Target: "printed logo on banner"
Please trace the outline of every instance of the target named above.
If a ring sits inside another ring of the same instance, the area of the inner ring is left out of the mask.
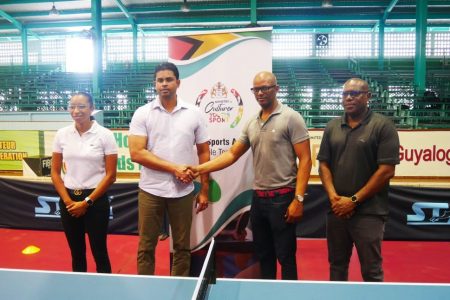
[[[450,225],[450,211],[448,203],[428,202],[417,202],[412,205],[412,209],[415,214],[411,215],[407,215],[407,225]]]
[[[40,218],[44,217],[45,218],[59,218],[60,216],[59,197],[38,196],[37,201],[40,206],[36,207],[35,208],[35,217]]]
[[[233,88],[229,89],[226,85],[221,82],[217,82],[210,90],[204,88],[197,97],[195,104],[197,106],[207,115],[207,119],[210,124],[227,125],[231,128],[236,127],[242,119],[243,111],[243,102],[239,92]]]
[[[60,218],[60,207],[59,203],[60,197],[38,196],[37,198],[38,206],[35,207],[35,217],[38,218]],[[113,218],[113,212],[111,204],[110,206],[110,210],[109,219],[112,220]],[[108,197],[110,204],[114,197],[114,196],[110,196]]]

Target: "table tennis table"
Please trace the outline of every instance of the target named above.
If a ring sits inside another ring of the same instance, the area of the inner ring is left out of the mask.
[[[102,299],[113,300],[126,299],[134,300],[163,299],[180,300],[191,299],[197,282],[197,278],[108,274],[80,273],[7,269],[0,269],[0,300],[51,300],[55,299],[78,300]],[[296,281],[233,279],[217,279],[215,284],[210,285],[207,294],[207,299],[247,299],[265,299],[269,300],[292,299],[347,299],[389,300],[406,299],[410,300],[437,299],[450,299],[450,284],[367,283],[345,282]]]

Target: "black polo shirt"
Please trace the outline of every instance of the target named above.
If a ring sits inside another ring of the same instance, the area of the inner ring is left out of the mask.
[[[369,110],[365,117],[359,125],[353,129],[347,124],[345,115],[329,122],[324,132],[317,160],[322,161],[326,161],[330,166],[333,177],[334,186],[338,195],[346,196],[350,197],[360,190],[368,181],[371,176],[377,171],[378,165],[383,164],[395,165],[399,163],[399,137],[393,122],[384,116]],[[388,183],[386,186],[370,199],[366,199],[361,205],[357,207],[357,213],[362,214],[388,215]]]

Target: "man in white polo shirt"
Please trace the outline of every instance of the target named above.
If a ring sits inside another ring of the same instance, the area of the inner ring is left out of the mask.
[[[200,163],[209,161],[210,156],[206,124],[199,110],[194,106],[183,102],[177,95],[177,90],[180,84],[178,68],[172,63],[162,63],[155,68],[155,86],[158,96],[155,100],[137,109],[130,124],[129,146],[131,159],[143,166],[139,184],[138,206],[139,212],[138,230],[140,239],[138,249],[138,274],[153,275],[155,268],[155,251],[165,211],[167,210],[172,231],[173,247],[174,251],[171,276],[189,276],[190,268],[190,234],[192,219],[192,207],[194,199],[193,175],[186,167],[194,162],[196,152]],[[209,175],[205,173],[201,178],[201,190],[197,198],[197,213],[207,208],[208,204]]]

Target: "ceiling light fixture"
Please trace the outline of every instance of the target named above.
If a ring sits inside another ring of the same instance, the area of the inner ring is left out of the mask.
[[[187,3],[187,0],[184,0],[183,3],[180,8],[182,12],[189,12],[190,10],[190,9]]]
[[[51,10],[49,11],[49,15],[52,16],[58,16],[60,14],[58,10],[56,8],[54,2],[53,3]]]
[[[322,3],[321,7],[322,6],[324,8],[334,7],[333,6],[332,1],[330,0],[323,0]]]

